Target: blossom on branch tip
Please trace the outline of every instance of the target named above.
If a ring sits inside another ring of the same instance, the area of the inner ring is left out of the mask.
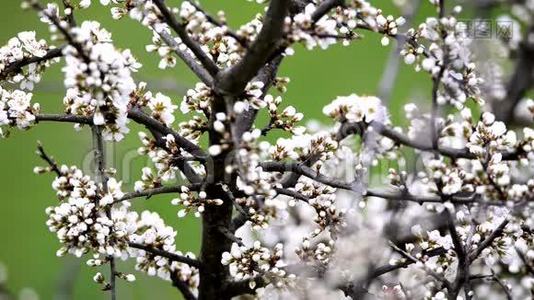
[[[386,111],[384,107],[383,107],[379,98],[372,96],[359,96],[355,94],[347,96],[342,96],[338,97],[329,104],[323,108],[323,113],[328,116],[338,121],[345,120],[356,123],[363,122],[369,123],[375,120],[383,122],[387,119]]]

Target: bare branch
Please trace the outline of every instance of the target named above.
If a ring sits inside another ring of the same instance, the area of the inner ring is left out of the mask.
[[[525,267],[527,273],[531,275],[534,275],[534,268],[530,263],[528,259],[523,252],[516,247],[516,249],[515,247],[516,252],[522,261]]]
[[[505,294],[507,300],[512,300],[513,298],[510,290],[503,281],[499,279],[495,274],[491,274],[492,275],[473,275],[469,277],[470,282],[471,281],[480,280],[489,281],[493,281],[499,285]],[[492,272],[493,273],[493,269]]]
[[[180,255],[162,250],[148,246],[137,243],[130,242],[129,245],[130,247],[142,250],[158,256],[164,257],[169,259],[169,260],[187,264],[188,265],[196,268],[200,268],[201,267],[201,263],[197,260],[186,256]]]
[[[184,186],[178,186],[159,187],[138,192],[133,192],[127,193],[121,198],[114,201],[116,203],[137,198],[144,198],[148,199],[155,195],[166,194],[177,193],[181,193]],[[198,190],[201,186],[198,184],[186,186],[190,190]]]
[[[63,115],[57,114],[39,114],[41,115],[36,115],[36,122],[45,121],[64,122],[69,123],[88,124],[92,124],[92,118],[67,114]]]
[[[229,228],[223,226],[219,226],[218,229],[220,232],[222,234],[228,239],[234,243],[238,244],[240,246],[244,246],[244,245],[241,239],[234,235]]]
[[[305,202],[309,202],[310,198],[309,198],[302,194],[296,191],[282,188],[277,188],[274,190],[278,193],[276,194],[282,195],[289,196],[294,198]]]
[[[325,176],[302,164],[293,163],[271,162],[264,162],[260,164],[264,171],[271,172],[292,172],[296,174],[305,176],[319,182],[330,186],[335,188],[339,188],[347,190],[352,190],[353,185],[350,183],[348,183]]]
[[[342,6],[346,3],[345,2],[344,0],[325,0],[318,5],[316,9],[313,13],[311,17],[311,18],[314,23],[318,21],[325,15],[334,8],[338,6]]]
[[[230,229],[231,227],[231,230],[235,232],[235,231],[243,226],[249,220],[248,215],[248,214],[239,213],[237,216],[232,219]]]
[[[236,282],[232,282],[228,283],[224,286],[224,293],[230,297],[230,298],[246,294],[255,294],[255,290],[260,287],[264,286],[268,283],[264,277],[260,275],[253,278]],[[254,282],[254,288],[249,287],[251,282]]]
[[[421,204],[426,203],[443,203],[446,201],[442,197],[436,196],[417,196],[410,193],[406,191],[393,192],[389,192],[384,190],[376,189],[369,189],[365,192],[364,196],[369,197],[376,197],[391,200],[409,201],[414,202]],[[474,196],[468,197],[461,197],[452,195],[446,200],[456,204],[461,204],[478,203],[480,199]],[[507,204],[504,202],[489,202],[488,205],[504,206]]]
[[[62,175],[60,170],[56,162],[53,158],[53,157],[48,156],[40,142],[38,142],[37,151],[37,153],[42,159],[48,163],[52,171],[56,173],[57,176],[61,176]]]
[[[117,299],[116,286],[116,277],[117,275],[115,258],[111,257],[109,257],[108,260],[109,260],[110,268],[110,278],[109,289],[111,293],[111,298],[112,300],[116,300]]]

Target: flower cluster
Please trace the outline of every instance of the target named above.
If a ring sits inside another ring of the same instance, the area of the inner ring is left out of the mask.
[[[143,168],[143,174],[142,181],[136,184],[137,189],[139,190],[143,187],[147,187],[154,184],[158,184],[162,181],[167,181],[176,178],[176,172],[178,171],[178,167],[174,163],[173,154],[164,150],[154,139],[149,138],[147,134],[143,132],[139,132],[139,137],[143,145],[144,146],[138,148],[138,153],[141,155],[147,155],[152,161],[156,168],[157,172],[154,176],[149,168]],[[174,147],[173,151],[178,151],[178,149]],[[169,140],[173,140],[172,135]]]
[[[230,275],[237,280],[251,280],[259,275],[265,275],[275,277],[283,277],[288,274],[283,270],[284,264],[281,259],[283,252],[283,244],[276,244],[272,250],[262,246],[260,242],[256,241],[252,247],[240,246],[234,243],[230,252],[224,252],[221,261],[223,265],[228,265],[230,271]],[[251,286],[254,287],[254,282],[251,281]]]
[[[190,120],[179,123],[179,132],[183,137],[188,139],[198,144],[200,137],[206,132],[208,128],[208,124],[206,119],[205,119],[200,116],[193,116]]]
[[[183,263],[176,262],[164,257],[143,250],[131,248],[130,255],[136,259],[136,269],[145,272],[150,276],[157,276],[165,280],[171,280],[171,277],[179,278],[188,284],[191,288],[195,289],[198,285],[198,270]],[[176,250],[175,241],[176,231],[171,227],[166,225],[159,215],[155,212],[143,211],[136,225],[137,228],[130,238],[132,242],[144,245],[150,248],[164,251],[175,254],[182,255],[182,252]],[[186,255],[191,258],[195,258],[194,254],[188,252]]]
[[[240,173],[236,183],[239,189],[243,191],[247,195],[259,195],[272,196],[274,193],[272,186],[275,180],[271,173],[264,172],[260,165],[261,159],[261,152],[266,150],[269,146],[269,142],[265,142],[258,146],[257,143],[260,139],[261,133],[260,129],[255,129],[250,132],[245,132],[243,135],[243,141],[247,146],[242,147],[236,154],[236,158],[239,162],[237,168]],[[256,220],[256,224],[263,227],[264,216],[257,216]],[[251,208],[250,213],[255,214],[259,213],[261,211]]]
[[[263,100],[267,103],[267,107],[269,111],[270,119],[269,123],[264,131],[270,130],[274,128],[278,128],[292,133],[296,135],[300,135],[304,133],[306,129],[302,126],[297,126],[298,122],[302,121],[303,114],[296,111],[296,110],[293,106],[289,106],[283,109],[280,113],[278,109],[283,99],[279,96],[274,98],[272,95],[266,95]]]
[[[289,38],[296,42],[303,42],[309,50],[319,46],[323,49],[327,48],[332,44],[336,44],[337,24],[336,20],[328,16],[324,16],[316,22],[313,21],[312,16],[316,9],[316,5],[309,3],[304,9],[304,11],[294,16],[291,31],[293,35]],[[350,24],[355,24],[354,22]],[[354,27],[349,29],[354,29]]]
[[[398,28],[406,22],[403,17],[396,18],[391,15],[384,16],[381,10],[373,6],[369,2],[362,0],[356,1],[350,1],[345,5],[334,10],[332,14],[316,15],[317,7],[323,2],[317,1],[307,4],[303,11],[297,14],[291,19],[286,20],[286,30],[290,33],[287,38],[291,42],[303,42],[309,50],[318,46],[325,49],[341,40],[345,46],[352,40],[360,36],[356,31],[361,28],[385,34],[382,40],[383,45],[389,45],[389,36],[394,36],[398,34]],[[291,55],[292,51],[285,51]]]
[[[52,48],[48,46],[45,40],[37,40],[36,35],[34,31],[27,31],[18,33],[17,37],[12,38],[8,41],[7,45],[0,48],[0,76],[14,83],[19,83],[22,90],[29,90],[33,89],[34,84],[39,82],[43,71],[58,59],[48,60],[50,59],[37,60],[23,69],[15,66],[23,60],[39,58],[43,58],[48,52]]]
[[[165,43],[161,37],[161,33],[166,35],[170,34],[169,29],[164,27],[159,33],[155,31],[153,32],[152,43],[146,46],[146,51],[150,53],[153,52],[157,53],[160,57],[160,61],[158,67],[161,69],[173,68],[176,64],[177,60],[173,53],[172,48]]]
[[[127,124],[127,112],[131,94],[136,87],[130,72],[135,72],[140,66],[135,60],[128,49],[120,52],[111,44],[111,34],[100,27],[99,23],[86,21],[72,31],[79,48],[69,46],[64,49],[66,65],[63,69],[67,91],[64,101],[67,113],[83,116],[92,117],[95,125],[106,125],[103,131],[105,140],[120,141],[129,131]]]
[[[502,152],[514,147],[517,139],[514,131],[508,131],[505,124],[500,121],[495,121],[495,116],[490,113],[484,113],[481,120],[478,123],[474,132],[470,136],[467,146],[470,152],[480,157],[482,157],[488,153],[492,154],[498,152]]]
[[[58,199],[62,201],[71,198],[88,198],[93,199],[96,197],[98,186],[88,175],[83,174],[83,172],[75,166],[69,167],[63,164],[59,169],[60,174],[55,178],[52,184],[52,187],[56,192]],[[37,167],[34,171],[37,173],[42,173],[41,167]],[[49,167],[46,171],[51,172]]]
[[[171,128],[174,122],[175,118],[174,113],[178,106],[174,105],[171,98],[159,92],[155,95],[150,91],[147,90],[147,82],[139,82],[136,89],[130,94],[130,105],[137,107],[147,107],[151,110],[151,115],[153,118]]]
[[[248,83],[245,89],[244,98],[237,101],[234,105],[234,109],[235,113],[239,114],[246,110],[253,109],[257,110],[266,107],[267,104],[266,101],[263,97],[263,93],[264,83],[260,81],[257,81]]]
[[[220,21],[209,18],[203,11],[198,9],[197,5],[190,1],[182,1],[180,8],[174,8],[180,20],[191,39],[199,42],[203,45],[202,49],[219,67],[227,67],[236,63],[242,56],[245,49],[242,45],[242,37],[230,34],[224,20],[224,15],[220,15]],[[157,52],[161,58],[159,66],[162,69],[173,67],[176,65],[176,59],[173,54],[173,48],[177,48],[193,56],[193,52],[187,47],[179,37],[173,38],[169,27],[159,19],[160,13],[152,1],[133,1],[120,3],[111,9],[112,14],[115,19],[119,19],[128,14],[134,19],[139,21],[144,25],[152,28],[153,32],[152,44],[146,46],[147,52]],[[173,45],[168,45],[165,40],[169,38],[173,40]]]
[[[329,104],[323,108],[323,113],[337,121],[360,122],[370,123],[375,120],[382,122],[384,122],[387,117],[385,109],[381,104],[381,102],[379,98],[372,96],[359,96],[355,94],[347,96],[342,96],[338,97]]]
[[[0,136],[3,137],[7,136],[9,132],[7,129],[3,129],[2,127],[15,126],[21,129],[27,129],[33,125],[36,119],[35,115],[40,112],[40,107],[38,103],[31,105],[32,94],[19,90],[10,91],[0,87]]]
[[[244,49],[239,41],[235,37],[228,34],[228,28],[225,23],[224,14],[219,14],[220,21],[214,22],[210,21],[206,15],[201,11],[190,1],[184,1],[181,5],[179,15],[186,28],[191,37],[205,45],[203,50],[210,55],[217,65],[222,68],[230,66],[238,62],[244,53]]]
[[[193,289],[198,285],[198,271],[185,264],[176,262],[149,252],[129,247],[131,243],[137,243],[148,247],[181,255],[175,248],[174,241],[175,232],[172,227],[166,226],[158,214],[144,211],[139,218],[138,213],[129,211],[130,203],[122,200],[123,194],[121,190],[121,183],[112,178],[107,180],[107,192],[103,193],[98,185],[88,176],[75,167],[69,167],[62,165],[59,169],[60,175],[55,180],[52,186],[56,189],[61,202],[59,206],[47,208],[47,213],[49,217],[47,224],[52,232],[55,232],[62,246],[56,253],[61,256],[67,253],[79,256],[92,252],[94,258],[88,260],[87,264],[91,266],[99,266],[108,262],[110,257],[118,257],[124,259],[132,257],[137,259],[136,268],[153,276],[157,275],[163,279],[170,280],[171,276],[176,276],[189,283]],[[118,276],[128,281],[136,280],[131,274],[123,274]],[[101,284],[105,281],[102,275],[97,274],[94,279]],[[189,257],[194,258],[193,254],[187,253]]]
[[[314,231],[313,235],[318,235],[322,231],[328,229],[330,234],[334,236],[343,229],[346,224],[344,217],[344,212],[337,209],[335,205],[335,194],[322,193],[321,196],[311,199],[310,198],[309,204],[316,212],[316,216],[313,221],[319,226],[319,230]],[[299,188],[297,185],[297,189]]]
[[[125,202],[108,210],[109,198],[121,193],[118,185],[112,178],[108,182],[113,192],[104,196],[90,193],[93,183],[89,180],[89,194],[84,187],[76,188],[76,179],[72,178],[68,181],[74,188],[68,199],[65,199],[58,207],[50,207],[46,210],[49,217],[47,224],[51,232],[55,232],[62,246],[57,253],[58,257],[68,253],[79,257],[87,253],[93,253],[105,256],[127,257],[128,239],[135,229],[131,220],[136,218],[136,213],[128,212],[129,203]]]
[[[416,29],[410,29],[407,34],[407,38],[413,43],[406,43],[404,49],[400,52],[407,64],[415,64],[417,70],[423,69],[442,85],[436,100],[438,104],[449,103],[461,109],[469,98],[481,103],[480,91],[479,87],[483,80],[476,73],[470,46],[471,40],[467,33],[467,25],[460,22],[453,16],[440,19],[430,17]]]
[[[178,213],[178,217],[185,217],[189,211],[194,211],[195,217],[200,217],[200,215],[205,209],[205,205],[222,205],[223,201],[220,199],[207,199],[207,194],[203,191],[198,192],[196,195],[186,187],[182,187],[182,190],[179,198],[173,199],[171,203],[174,205],[183,205],[185,209],[181,209]]]
[[[149,167],[144,167],[142,170],[141,180],[135,182],[134,187],[135,192],[139,192],[150,189],[156,188],[161,186],[161,179],[153,174],[152,173],[152,169],[148,168]]]
[[[315,134],[305,134],[298,136],[293,136],[290,138],[281,138],[277,140],[276,144],[270,147],[269,152],[270,157],[274,160],[281,161],[286,159],[305,160],[309,157],[314,156],[319,156],[321,161],[333,156],[333,152],[338,148],[338,143],[331,134],[324,132],[320,132]]]
[[[193,89],[189,89],[186,93],[180,106],[181,113],[188,113],[191,111],[199,113],[209,111],[210,104],[213,100],[214,96],[214,92],[208,87],[203,83],[197,83]]]
[[[160,121],[164,124],[170,127],[175,119],[173,114],[175,110],[178,106],[173,104],[171,98],[161,93],[157,93],[154,97],[149,91],[144,97],[149,99],[148,102],[148,106],[152,113],[152,117]]]
[[[485,271],[490,272],[499,263],[508,268],[509,272],[516,273],[520,272],[519,266],[523,264],[520,257],[526,253],[528,245],[532,243],[531,237],[524,240],[522,230],[513,229],[513,225],[506,225],[509,221],[506,209],[491,209],[487,212],[488,216],[483,220],[479,220],[480,216],[477,210],[461,208],[456,211],[454,219],[458,223],[455,227],[459,239],[465,249],[471,249],[469,254],[481,273]],[[417,260],[415,267],[434,276],[450,279],[457,277],[458,257],[451,235],[443,235],[438,230],[434,230],[425,232],[419,224],[412,228],[412,232],[417,236],[417,241],[413,243],[408,243],[404,246],[406,253],[400,255],[404,257],[389,262],[394,265],[403,263],[412,258]],[[430,292],[436,287],[434,283],[426,283],[423,289],[427,289],[424,293],[438,300],[441,294],[448,294],[439,290]],[[493,240],[489,246],[478,253],[477,248],[487,241],[496,230],[502,230],[503,234]],[[420,287],[410,291],[414,297]],[[476,226],[472,223],[481,221]]]
[[[331,240],[328,245],[324,243],[320,242],[314,245],[313,246],[307,238],[302,243],[302,247],[296,250],[296,252],[300,259],[305,262],[317,262],[324,265],[328,265],[333,254],[333,250],[334,242]]]

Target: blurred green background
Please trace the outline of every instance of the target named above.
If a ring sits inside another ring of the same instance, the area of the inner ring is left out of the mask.
[[[97,270],[85,266],[85,260],[70,257],[56,258],[55,253],[59,246],[54,233],[49,233],[45,223],[46,219],[45,208],[57,203],[55,192],[51,189],[52,175],[36,175],[32,173],[33,166],[43,164],[35,154],[36,142],[40,140],[49,154],[53,155],[59,163],[83,165],[89,161],[91,145],[90,134],[87,129],[77,133],[69,124],[43,123],[27,132],[13,131],[11,137],[0,142],[0,260],[8,269],[7,287],[15,293],[26,287],[34,289],[41,299],[68,299],[68,287],[72,287],[72,299],[108,299],[107,293],[99,291],[99,285],[92,283],[92,277]],[[278,75],[292,78],[284,98],[286,105],[292,104],[309,119],[327,120],[321,114],[322,107],[338,95],[359,94],[375,94],[390,50],[396,43],[384,48],[380,44],[380,36],[362,31],[366,38],[347,47],[334,46],[325,51],[321,50],[309,51],[297,46],[295,56],[286,58]],[[138,81],[148,81],[150,90],[163,92],[172,97],[179,106],[184,91],[196,83],[195,79],[182,63],[172,70],[158,70],[158,55],[147,53],[143,47],[151,41],[151,33],[139,24],[126,18],[117,22],[110,18],[109,8],[104,8],[94,0],[91,8],[77,14],[78,22],[85,20],[97,20],[112,33],[116,45],[121,48],[130,48],[144,66],[135,76]],[[177,208],[170,205],[170,197],[157,196],[147,201],[137,200],[135,208],[156,210],[166,221],[177,229],[177,249],[199,252],[199,221],[193,217],[178,220],[176,216]],[[20,31],[35,30],[38,38],[49,39],[48,30],[38,19],[33,11],[21,11],[19,0],[3,0],[0,12],[0,43],[4,44]],[[139,145],[136,132],[140,129],[132,124],[130,133],[122,144],[108,146],[109,161],[119,172],[118,177],[124,181],[123,190],[130,191],[147,160],[132,157]],[[402,104],[417,99],[426,99],[430,92],[429,81],[425,75],[417,73],[402,64],[389,109],[396,124],[402,120]],[[134,272],[138,280],[132,285],[119,280],[118,289],[119,299],[179,299],[178,293],[169,283]],[[60,63],[53,66],[36,87],[33,100],[40,103],[44,113],[61,113],[64,93]],[[231,26],[235,28],[251,19],[263,6],[243,0],[203,0],[201,5],[212,14],[223,8]],[[376,5],[395,15],[400,14],[389,1],[377,1]],[[121,262],[118,269],[126,272],[133,270],[131,262]],[[424,1],[420,16],[433,12],[428,1]],[[167,3],[178,6],[181,1],[175,0]],[[177,112],[178,122],[184,118]],[[109,272],[106,268],[101,271],[105,274]]]

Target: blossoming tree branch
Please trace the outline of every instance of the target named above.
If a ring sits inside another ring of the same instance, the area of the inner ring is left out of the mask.
[[[61,245],[56,254],[83,257],[95,271],[94,281],[117,300],[116,284],[135,281],[135,275],[122,272],[120,260],[134,260],[137,271],[169,281],[186,299],[228,299],[249,295],[261,299],[530,299],[534,294],[533,202],[534,129],[519,127],[515,113],[532,118],[534,103],[524,98],[533,83],[533,1],[481,1],[488,12],[495,6],[511,11],[512,34],[498,42],[504,58],[516,65],[510,74],[481,68],[465,24],[457,20],[462,8],[441,0],[399,2],[406,16],[389,16],[365,0],[284,0],[256,1],[266,10],[236,30],[228,28],[223,11],[213,16],[193,1],[136,0],[64,1],[48,4],[26,0],[22,7],[34,11],[51,30],[50,42],[36,37],[35,32],[21,32],[0,49],[0,132],[5,138],[14,127],[25,131],[44,122],[72,123],[75,129],[89,128],[93,136],[95,171],[88,175],[77,167],[58,164],[40,143],[37,149],[46,166],[36,168],[35,173],[51,173],[58,201],[46,210],[48,226]],[[281,103],[290,79],[278,76],[278,68],[290,55],[299,55],[291,48],[298,43],[310,49],[355,43],[366,35],[379,35],[383,46],[396,42],[381,85],[380,97],[353,94],[336,98],[322,110],[331,123],[307,128],[302,125],[303,114]],[[99,4],[111,7],[112,19],[132,18],[154,34],[146,50],[161,58],[159,68],[171,68],[181,59],[200,81],[179,102],[134,79],[142,66],[128,49],[114,47],[112,34],[95,21],[80,21],[75,12]],[[427,94],[427,106],[406,105],[407,129],[391,123],[387,106],[399,59],[428,75],[432,88]],[[105,143],[120,143],[133,123],[142,124],[139,153],[154,162],[143,169],[133,191],[124,191],[104,155]],[[131,201],[173,193],[177,216],[194,215],[202,219],[200,254],[189,253],[174,236],[181,230],[167,225],[157,212],[132,210]],[[64,113],[55,113],[41,107],[31,92],[51,64],[61,63],[65,84]],[[370,184],[368,178],[377,162],[394,161],[383,185]],[[434,13],[419,24],[411,25],[419,5],[433,6]],[[412,169],[403,157],[417,157],[421,163]],[[269,143],[273,131],[281,131],[284,137]],[[178,112],[188,117],[186,122],[174,122]],[[270,117],[266,124],[256,119],[263,112]]]

